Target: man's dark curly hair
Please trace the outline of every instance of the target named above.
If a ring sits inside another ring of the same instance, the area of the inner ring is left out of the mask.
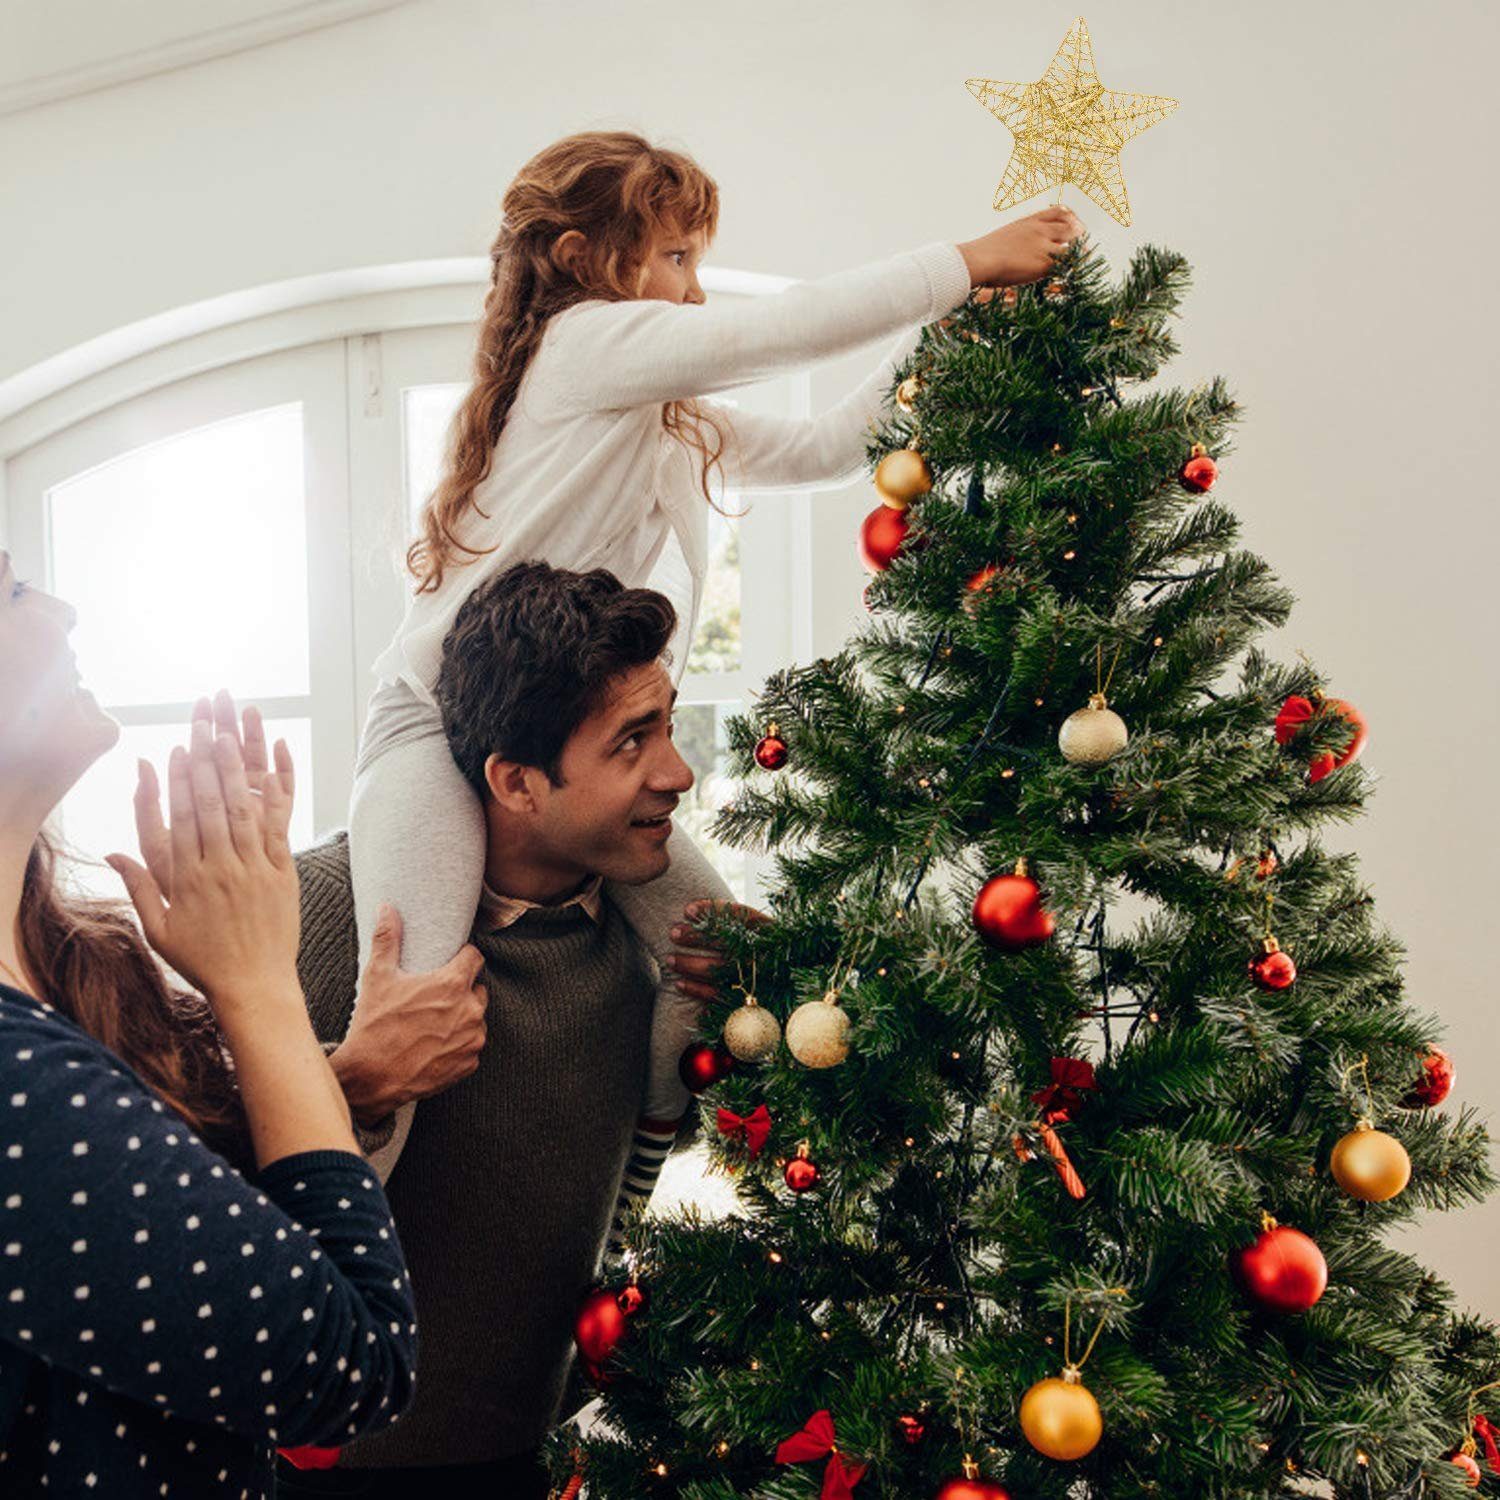
[[[535,561],[515,564],[479,587],[462,606],[444,642],[436,695],[451,751],[460,769],[482,796],[486,793],[484,766],[491,755],[543,769],[554,785],[561,785],[560,763],[566,744],[580,724],[600,706],[612,682],[624,672],[663,658],[677,622],[676,610],[665,596],[649,589],[627,588],[605,569],[580,574]]]

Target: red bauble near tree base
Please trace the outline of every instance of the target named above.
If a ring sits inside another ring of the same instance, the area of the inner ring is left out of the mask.
[[[696,1043],[686,1048],[679,1061],[679,1077],[690,1092],[697,1095],[723,1079],[734,1067],[734,1058],[725,1048],[708,1043]]]
[[[972,915],[973,925],[986,942],[1008,951],[1017,951],[1045,943],[1055,931],[1054,917],[1042,907],[1040,887],[1027,873],[1026,860],[1018,860],[1013,874],[992,877],[981,889],[975,899]]]
[[[947,1480],[935,1494],[934,1500],[1010,1500],[1009,1492],[999,1483],[981,1478],[979,1468],[970,1457],[965,1457],[962,1477]]]
[[[1456,1074],[1453,1063],[1446,1052],[1435,1046],[1430,1046],[1422,1060],[1420,1076],[1400,1102],[1405,1108],[1434,1108],[1446,1100],[1454,1085]]]
[[[888,569],[900,553],[911,530],[911,525],[906,513],[881,504],[866,517],[860,532],[860,554],[864,566],[870,573],[879,573]]]
[[[1312,1238],[1296,1229],[1280,1225],[1267,1214],[1262,1231],[1252,1245],[1238,1252],[1234,1260],[1235,1268],[1247,1292],[1262,1307],[1282,1313],[1300,1313],[1312,1308],[1326,1289],[1328,1276],[1325,1258]]]

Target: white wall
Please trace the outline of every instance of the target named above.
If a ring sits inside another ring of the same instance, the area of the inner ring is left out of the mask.
[[[1491,162],[1500,13],[1485,1],[1262,0],[1258,5],[1099,0],[1087,12],[1106,85],[1180,97],[1179,113],[1127,147],[1123,159],[1137,225],[1125,231],[1083,206],[1091,230],[1117,260],[1147,238],[1182,249],[1197,266],[1177,378],[1225,372],[1244,399],[1248,418],[1221,490],[1303,602],[1279,646],[1307,648],[1373,723],[1369,762],[1385,780],[1369,819],[1351,835],[1387,919],[1409,942],[1412,999],[1446,1017],[1464,1098],[1495,1110],[1500,1088],[1490,1075],[1496,804],[1483,782],[1497,733],[1492,595],[1498,524],[1490,437],[1496,321],[1488,251],[1500,229]],[[1008,135],[963,89],[965,77],[1036,78],[1064,34],[1073,10],[994,0],[758,0],[755,5],[421,0],[379,15],[193,68],[0,119],[0,380],[91,336],[180,304],[273,280],[355,265],[481,253],[492,237],[500,189],[520,160],[555,135],[588,125],[630,125],[687,147],[719,178],[726,202],[716,259],[744,269],[809,277],[924,241],[984,230]],[[869,497],[854,494],[822,504],[815,522],[816,646],[829,650],[860,615],[852,533]],[[1475,1307],[1500,1316],[1485,1244],[1500,1228],[1500,1204],[1431,1220],[1413,1241]],[[853,361],[819,377],[828,400],[858,373]]]

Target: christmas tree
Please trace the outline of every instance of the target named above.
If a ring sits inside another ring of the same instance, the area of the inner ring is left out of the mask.
[[[1359,815],[1369,791],[1363,718],[1303,659],[1279,665],[1255,645],[1293,604],[1264,561],[1238,546],[1231,473],[1218,474],[1239,411],[1219,379],[1187,392],[1153,382],[1176,349],[1170,327],[1189,279],[1182,257],[1147,246],[1116,285],[1096,251],[1077,244],[1046,283],[982,294],[921,338],[870,453],[882,502],[862,528],[871,621],[837,656],[778,674],[731,737],[744,789],[718,819],[722,838],[775,854],[770,926],[717,922],[730,962],[703,1046],[686,1055],[716,1166],[734,1175],[739,1211],[716,1222],[688,1213],[635,1226],[636,1284],[603,1286],[580,1317],[580,1349],[603,1394],[602,1423],[557,1443],[557,1470],[602,1499],[843,1496],[1106,1500],[1311,1494],[1373,1498],[1460,1494],[1479,1481],[1484,1391],[1500,1372],[1500,1340],[1412,1256],[1385,1243],[1388,1227],[1481,1198],[1492,1185],[1486,1133],[1469,1113],[1437,1110],[1452,1078],[1434,1019],[1404,997],[1400,943],[1380,925],[1354,858],[1323,846],[1324,831]]]

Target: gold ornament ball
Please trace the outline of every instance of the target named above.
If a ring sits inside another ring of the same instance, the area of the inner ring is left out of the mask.
[[[932,476],[922,455],[910,449],[900,449],[886,455],[876,468],[875,484],[884,503],[894,509],[903,510],[932,489]]]
[[[1093,694],[1088,706],[1073,713],[1064,721],[1058,736],[1059,747],[1065,759],[1076,765],[1094,766],[1105,764],[1125,749],[1129,739],[1129,731],[1121,717],[1108,707],[1102,694]]]
[[[914,409],[917,398],[922,388],[922,382],[918,376],[910,376],[903,380],[897,388],[896,397],[897,404],[904,412],[911,413]]]
[[[723,1031],[723,1044],[737,1060],[749,1063],[763,1062],[775,1053],[781,1038],[781,1027],[776,1017],[751,998],[745,1004],[733,1011],[726,1020]]]
[[[1061,1461],[1073,1461],[1091,1452],[1101,1439],[1103,1428],[1102,1417],[1097,1401],[1074,1375],[1074,1379],[1051,1377],[1038,1382],[1028,1390],[1022,1400],[1019,1419],[1024,1434],[1033,1447],[1046,1456]]]
[[[807,1002],[799,1006],[788,1019],[786,1026],[787,1046],[797,1060],[809,1068],[819,1069],[834,1066],[842,1062],[848,1054],[849,1015],[837,1004],[831,993],[822,999]]]
[[[1330,1163],[1331,1173],[1342,1189],[1356,1199],[1367,1202],[1384,1202],[1396,1196],[1406,1187],[1411,1175],[1411,1163],[1407,1152],[1399,1141],[1387,1133],[1362,1125],[1340,1139],[1334,1148]]]

